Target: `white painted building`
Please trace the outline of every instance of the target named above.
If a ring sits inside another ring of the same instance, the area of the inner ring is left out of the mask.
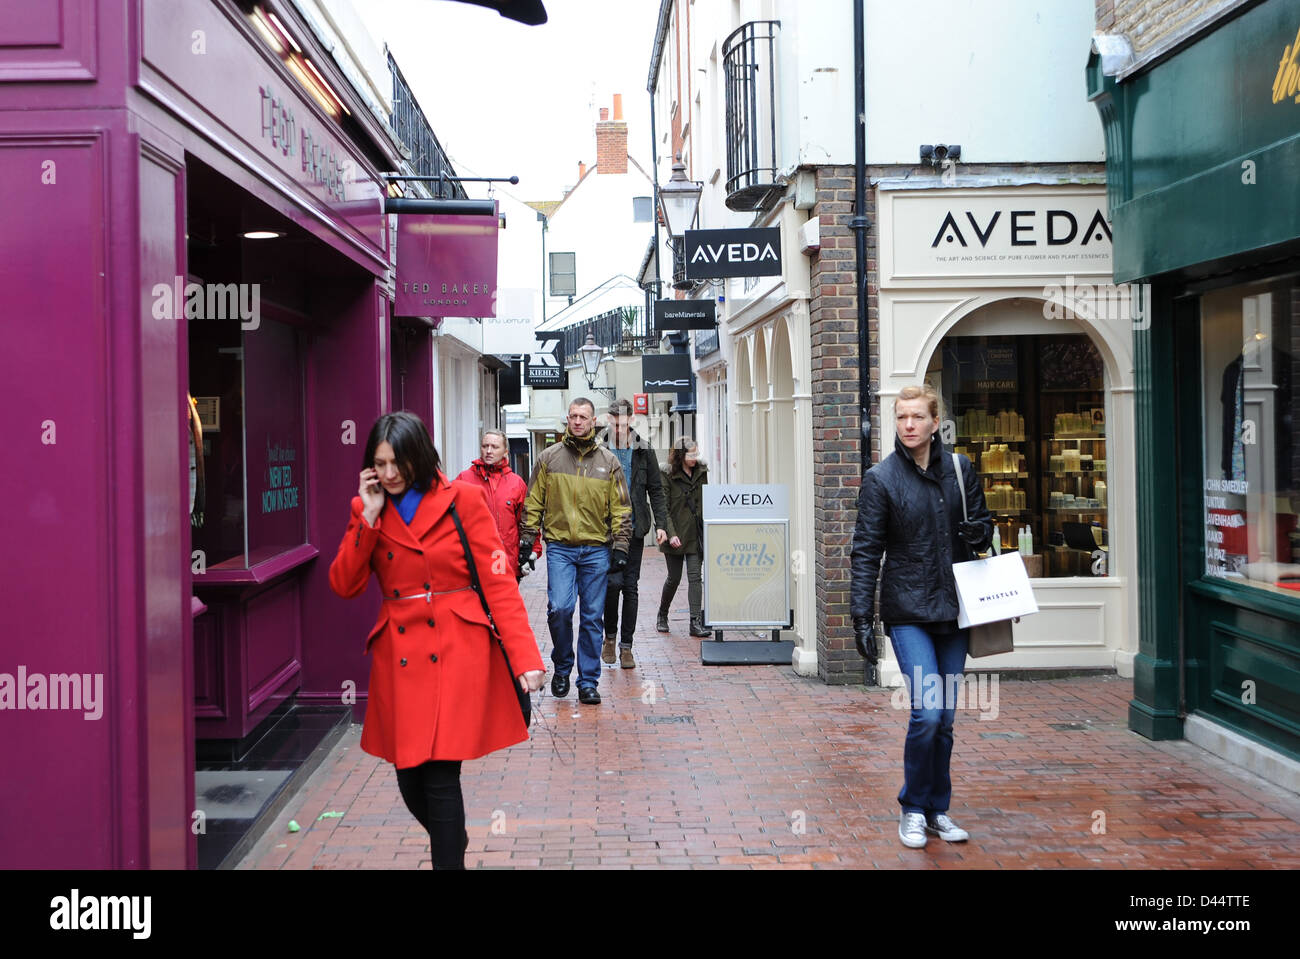
[[[1076,57],[1092,37],[1094,8],[1090,1],[982,3],[942,0],[923,6],[869,0],[864,4],[869,338],[873,389],[871,439],[877,459],[893,450],[892,399],[903,386],[929,378],[945,396],[948,437],[976,462],[1006,531],[1032,526],[1036,543],[1035,590],[1042,612],[1017,626],[1017,651],[979,664],[1000,668],[1112,668],[1130,676],[1137,643],[1130,316],[1055,309],[1053,291],[1092,290],[1111,276],[1108,227],[1086,230],[1096,209],[1105,216],[1103,141]],[[674,153],[682,154],[689,178],[704,183],[697,228],[781,227],[784,271],[780,277],[701,283],[689,296],[722,296],[716,350],[695,341],[699,417],[706,450],[725,459],[714,475],[735,482],[780,482],[791,488],[795,670],[835,683],[862,680],[848,617],[848,558],[856,509],[859,437],[854,209],[854,34],[852,0],[738,0],[725,4],[663,0],[652,60],[658,182],[667,182]],[[996,438],[977,414],[1013,412],[1026,421],[1020,432]],[[1071,430],[1085,410],[1097,425],[1090,434]],[[975,377],[968,370],[981,363],[1007,375]],[[881,679],[899,681],[891,651]],[[942,162],[949,146],[960,146],[960,160]]]

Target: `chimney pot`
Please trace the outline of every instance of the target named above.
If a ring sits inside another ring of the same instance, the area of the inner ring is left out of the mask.
[[[579,161],[578,167],[579,171],[579,181],[586,173],[586,165],[584,161]]]
[[[609,118],[609,108],[601,107],[599,113],[601,122],[606,122]]]
[[[614,118],[615,122],[624,120],[623,111],[622,94],[613,94],[613,101]]]

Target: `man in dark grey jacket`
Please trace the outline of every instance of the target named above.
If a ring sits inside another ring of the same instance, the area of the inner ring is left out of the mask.
[[[603,663],[614,664],[616,640],[618,645],[620,668],[635,668],[632,647],[638,609],[638,586],[645,536],[654,522],[656,546],[666,540],[667,504],[656,454],[646,441],[629,427],[633,406],[627,399],[618,399],[608,409],[609,426],[598,437],[620,461],[627,482],[634,514],[633,534],[629,541],[627,565],[621,572],[610,571],[607,581],[606,604],[604,620],[605,637],[602,652]],[[623,617],[621,635],[619,628],[619,597],[623,596]]]

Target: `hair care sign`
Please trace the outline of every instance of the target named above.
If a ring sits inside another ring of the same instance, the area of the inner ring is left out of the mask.
[[[704,561],[704,620],[709,627],[787,627],[790,622],[790,596],[789,509],[787,488],[783,485],[759,484],[705,485],[703,489]]]
[[[497,313],[498,216],[451,214],[399,214],[398,219],[396,289],[394,315],[416,317],[495,317]]]

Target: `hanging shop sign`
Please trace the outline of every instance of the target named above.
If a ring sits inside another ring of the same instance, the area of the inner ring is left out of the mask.
[[[673,330],[703,330],[715,328],[717,324],[716,315],[716,301],[711,299],[697,300],[683,300],[665,299],[654,301],[654,312],[655,332],[661,333]]]
[[[552,333],[535,333],[535,341],[551,344],[549,349],[533,352],[525,356],[524,377],[524,385],[530,388],[542,390],[563,390],[567,388],[567,376],[563,346],[563,334],[558,332]]]
[[[706,484],[702,490],[704,540],[703,569],[704,591],[704,620],[711,628],[734,627],[788,627],[790,618],[789,553],[789,506],[787,486],[778,484]]]
[[[634,414],[639,415],[648,415],[650,406],[648,393],[633,393],[633,400]]]
[[[686,278],[692,280],[739,277],[778,276],[782,274],[780,227],[768,228],[686,231],[684,238]]]
[[[526,354],[536,349],[537,343],[534,336],[534,291],[520,288],[502,288],[498,290],[496,317],[484,317],[482,324],[483,341],[482,353],[503,356]]]
[[[395,315],[427,317],[496,317],[496,309],[499,216],[451,214],[400,214],[398,221]]]
[[[648,355],[642,357],[643,392],[648,393],[686,392],[691,389],[692,375],[689,355],[684,353],[670,353],[672,354]]]

